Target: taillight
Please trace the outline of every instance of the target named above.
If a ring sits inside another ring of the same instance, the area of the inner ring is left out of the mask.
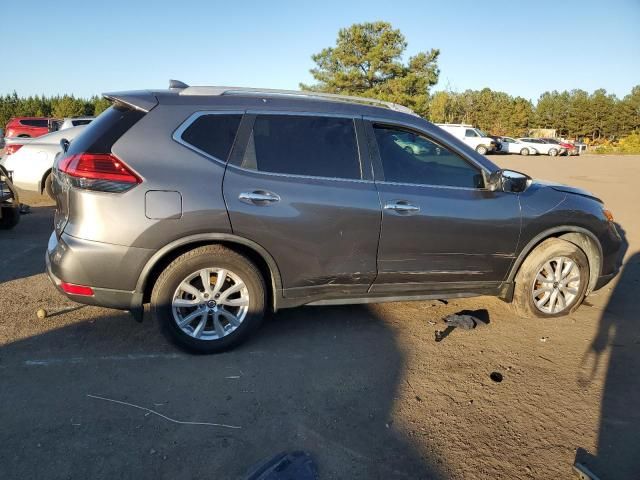
[[[10,155],[18,151],[23,145],[21,144],[12,144],[6,146],[5,151],[6,155]]]
[[[93,296],[94,294],[93,290],[91,287],[80,285],[63,282],[61,282],[60,286],[64,292],[71,294],[85,296]]]
[[[142,182],[141,178],[119,159],[111,154],[80,153],[66,157],[60,161],[58,169],[67,175],[70,182],[74,187],[91,190],[117,193],[126,191]]]

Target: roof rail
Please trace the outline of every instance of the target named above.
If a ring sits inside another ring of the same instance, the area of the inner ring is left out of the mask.
[[[392,110],[413,115],[418,116],[412,109],[395,103],[372,98],[308,91],[285,90],[275,89],[254,88],[223,86],[188,86],[180,88],[180,95],[206,96],[229,95],[259,95],[282,96],[293,96],[324,99],[334,101],[338,101],[369,104],[377,106],[383,106]]]

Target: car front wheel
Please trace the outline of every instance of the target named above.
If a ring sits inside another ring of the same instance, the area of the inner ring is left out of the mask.
[[[558,150],[554,148],[553,148],[548,151],[548,155],[553,157],[557,156],[558,152]]]
[[[480,145],[476,147],[477,154],[478,153],[484,155],[487,153],[487,149],[484,145]]]
[[[589,267],[588,260],[583,251],[574,244],[560,239],[552,238],[544,241],[530,253],[521,266],[516,277],[513,304],[516,311],[519,315],[526,318],[531,317],[549,318],[567,315],[577,309],[584,299],[589,280]]]
[[[528,156],[529,154],[529,150],[527,148],[523,148],[520,152],[520,155],[524,156]]]
[[[265,285],[260,272],[247,258],[227,248],[215,244],[197,248],[178,257],[160,275],[154,287],[151,298],[151,315],[160,323],[163,333],[180,347],[196,353],[215,353],[229,349],[244,341],[260,324],[264,316],[265,302]]]

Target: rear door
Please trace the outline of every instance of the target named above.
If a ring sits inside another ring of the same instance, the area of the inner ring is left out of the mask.
[[[369,165],[366,142],[356,132],[362,130],[362,119],[333,115],[264,113],[247,112],[226,171],[223,188],[233,233],[258,243],[272,255],[279,268],[286,297],[299,297],[318,294],[339,296],[366,292],[376,275],[376,257],[381,217],[380,203]]]
[[[383,211],[383,217],[378,257],[378,276],[372,288],[372,292],[424,292],[465,289],[470,286],[491,288],[497,286],[505,277],[514,257],[520,230],[520,209],[517,195],[485,190],[481,167],[420,132],[396,125],[368,122],[367,127],[371,140],[376,169],[376,184],[380,194]],[[407,148],[401,148],[395,140],[401,134],[406,143],[412,141],[422,146],[429,144],[431,148],[421,149],[419,154],[410,153]]]

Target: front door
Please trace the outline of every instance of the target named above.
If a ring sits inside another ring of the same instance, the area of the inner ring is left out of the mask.
[[[267,250],[273,257],[280,271],[285,297],[298,297],[323,294],[341,296],[366,292],[376,275],[376,255],[380,229],[381,212],[378,194],[369,169],[364,169],[360,159],[361,154],[368,161],[366,142],[358,142],[355,128],[362,129],[362,120],[335,116],[274,114],[246,115],[242,130],[246,130],[245,139],[237,142],[224,178],[224,194],[234,234],[254,241]]]
[[[466,289],[469,285],[493,287],[498,285],[505,277],[514,257],[520,230],[520,209],[517,195],[500,191],[494,192],[485,189],[480,166],[430,139],[426,135],[397,126],[370,122],[367,126],[374,152],[373,156],[384,178],[375,178],[383,209],[383,216],[378,258],[378,275],[371,292],[424,292]],[[407,149],[408,143],[415,146]]]

